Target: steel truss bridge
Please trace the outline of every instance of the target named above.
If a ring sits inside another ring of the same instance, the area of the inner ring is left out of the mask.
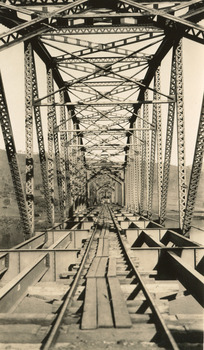
[[[163,2],[122,0],[118,1],[80,0],[75,1],[59,0],[13,0],[0,2],[0,21],[4,30],[0,37],[0,51],[20,43],[24,44],[25,84],[26,194],[21,180],[7,99],[2,78],[0,82],[0,96],[1,126],[25,237],[29,239],[34,233],[34,186],[33,129],[35,124],[48,222],[52,226],[55,220],[54,196],[59,198],[60,222],[64,221],[69,211],[79,210],[83,206],[106,197],[151,219],[153,212],[154,180],[157,176],[158,196],[158,221],[163,224],[166,217],[167,199],[173,135],[177,139],[178,167],[179,228],[184,235],[190,228],[201,170],[203,151],[203,104],[201,110],[190,182],[188,188],[186,184],[183,80],[183,61],[182,38],[186,38],[200,44],[204,43],[204,29],[200,23],[203,18],[203,1],[196,0]],[[168,74],[170,81],[168,94],[161,89],[161,68],[164,58],[171,51],[172,61]],[[165,151],[162,142],[162,121],[164,108],[166,115],[166,132]],[[46,71],[46,78],[38,69],[35,59],[43,61]],[[47,93],[42,96],[39,92],[39,86],[44,80],[47,84]],[[46,133],[43,127],[45,108],[47,112]],[[57,177],[57,193],[55,187],[54,177]],[[173,124],[177,124],[176,131]]]
[[[187,182],[185,146],[185,127],[183,59],[183,38],[200,46],[204,43],[204,6],[202,0],[175,1],[93,0],[0,0],[0,51],[11,52],[10,47],[17,48],[24,58],[25,114],[26,178],[24,184],[18,160],[16,132],[10,97],[5,73],[0,74],[0,123],[25,239],[22,243],[11,249],[0,249],[0,326],[4,334],[0,340],[3,349],[14,340],[14,348],[28,349],[33,342],[35,349],[49,349],[54,342],[62,324],[68,331],[59,335],[59,343],[70,344],[74,333],[69,333],[67,310],[70,305],[84,309],[83,315],[77,311],[70,322],[74,323],[80,316],[81,328],[88,330],[103,327],[128,328],[127,337],[135,337],[143,341],[137,324],[146,320],[145,336],[150,342],[152,330],[146,310],[151,309],[157,333],[164,336],[168,348],[179,350],[179,343],[202,346],[199,307],[203,305],[203,247],[189,238],[202,167],[204,144],[204,99],[201,103],[195,142],[192,146],[194,153],[190,177]],[[165,221],[168,216],[171,158],[176,148],[178,183],[176,190],[178,197],[177,229],[165,228]],[[36,184],[36,146],[38,150],[45,209],[48,225],[45,232],[36,232],[36,210],[35,206]],[[177,297],[193,296],[187,304],[196,309],[189,322],[189,315],[167,316],[167,306]],[[159,308],[139,273],[143,275],[153,294],[157,295],[160,287],[163,294],[158,296]],[[35,312],[28,316],[28,306],[33,295]],[[19,323],[23,336],[16,337],[14,324]],[[175,340],[166,325],[169,321]],[[26,329],[30,329],[30,338],[25,338]],[[84,300],[75,298],[79,290]],[[136,299],[139,292],[143,292],[143,299]],[[42,325],[36,337],[33,332]],[[76,334],[82,336],[77,327]],[[34,298],[40,294],[40,301]],[[44,307],[49,314],[43,314]],[[16,64],[16,74],[20,67]],[[12,328],[8,334],[7,326]]]

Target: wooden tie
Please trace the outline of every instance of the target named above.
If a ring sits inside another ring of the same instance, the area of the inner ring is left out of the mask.
[[[81,327],[83,329],[94,329],[102,327],[107,328],[115,327],[118,328],[130,328],[132,324],[122,292],[119,281],[116,275],[116,258],[108,258],[109,252],[109,242],[107,236],[105,235],[106,231],[103,231],[99,239],[98,247],[96,255],[93,260],[86,276],[86,281],[85,298],[82,318]]]

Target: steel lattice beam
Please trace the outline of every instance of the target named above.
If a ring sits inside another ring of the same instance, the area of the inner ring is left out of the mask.
[[[32,88],[32,47],[30,42],[25,45],[25,56],[24,54],[25,60],[25,127],[26,149],[26,197],[28,214],[32,233],[34,233],[34,173],[33,150],[33,116],[32,103],[33,99]]]
[[[156,150],[157,124],[157,109],[158,105],[154,105],[153,107],[152,124],[154,126],[155,130],[152,132],[151,137],[151,145],[150,158],[149,177],[149,185],[148,204],[148,216],[151,217],[152,213],[153,196],[154,176],[155,160]],[[158,76],[159,75],[155,74],[154,82],[154,86],[157,91],[158,88]],[[154,98],[156,98],[156,91],[154,94]]]
[[[183,90],[183,68],[182,45],[182,41],[180,41],[176,47],[176,91],[177,101],[176,105],[177,125],[177,136],[178,158],[178,163],[179,181],[178,185],[179,203],[179,223],[181,229],[183,226],[183,222],[185,213],[186,201],[186,180],[185,157],[185,140],[184,117],[184,113]]]
[[[33,108],[35,121],[38,144],[39,156],[40,161],[41,171],[43,186],[47,216],[48,222],[53,225],[52,218],[52,214],[51,199],[49,193],[48,179],[47,166],[46,154],[45,149],[43,132],[41,116],[40,108],[38,106],[34,106]],[[37,81],[36,70],[33,52],[32,53],[32,89],[33,101],[37,100],[39,96],[38,95],[38,90]]]
[[[49,107],[48,117],[50,126],[50,138],[51,136],[50,145],[50,153],[51,159],[49,160],[53,159],[51,155],[52,142],[52,140],[54,144],[55,158],[56,166],[57,178],[58,188],[59,202],[61,221],[64,222],[64,195],[63,191],[64,185],[63,186],[64,180],[64,179],[62,175],[61,166],[60,154],[59,143],[58,134],[55,130],[57,125],[56,112],[54,105],[54,96],[53,92],[54,92],[53,78],[52,69],[50,69],[47,74],[48,78],[48,90],[49,98],[51,102],[51,107]],[[52,175],[53,173],[53,162],[52,160]],[[51,187],[50,191],[52,192],[53,188]],[[52,186],[54,185],[53,183]]]
[[[171,102],[168,106],[168,113],[167,122],[166,137],[165,154],[164,158],[163,175],[162,185],[161,200],[161,204],[160,223],[163,224],[165,220],[168,194],[169,181],[170,169],[171,154],[172,150],[173,134],[174,125],[175,113],[175,104]],[[169,92],[174,94],[175,93],[176,85],[176,67],[175,54],[175,50],[173,50],[172,61],[171,70],[170,87]]]
[[[157,174],[158,194],[158,210],[159,216],[160,218],[161,208],[161,200],[162,182],[163,169],[162,156],[162,121],[161,110],[161,106],[159,103],[157,106]],[[160,92],[161,86],[160,71],[160,67],[159,67],[156,72],[157,78],[156,77],[157,82],[157,86],[156,90]],[[157,92],[157,99],[160,99],[160,96]]]
[[[20,172],[17,159],[17,156],[12,128],[9,114],[5,95],[2,78],[0,73],[0,121],[5,145],[12,179],[16,196],[18,207],[23,228],[24,235],[25,239],[30,238],[32,234],[32,230],[29,218],[24,194],[23,187],[21,180]]]
[[[192,218],[195,204],[199,181],[201,173],[203,157],[204,149],[204,97],[203,99],[201,113],[198,129],[197,139],[196,141],[195,150],[192,168],[187,200],[185,213],[183,223],[183,232],[186,233],[190,228]]]

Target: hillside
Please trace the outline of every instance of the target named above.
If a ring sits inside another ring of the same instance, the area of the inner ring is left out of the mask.
[[[2,248],[11,247],[23,241],[23,233],[20,221],[18,209],[16,199],[9,167],[6,153],[4,150],[0,150],[0,170],[1,168],[0,177],[0,247]],[[39,156],[35,153],[34,158],[35,170],[34,168],[35,176],[35,181],[34,185],[35,193],[35,227],[36,231],[45,229],[48,225],[46,217],[45,203],[44,200],[42,182],[39,158]],[[25,154],[18,153],[18,162],[20,170],[22,181],[25,187]],[[56,215],[58,215],[58,210],[56,210]]]
[[[19,218],[19,214],[14,191],[6,154],[5,150],[0,150],[0,170],[1,168],[0,177],[0,248],[12,247],[23,240],[23,234]],[[39,158],[37,154],[34,155],[35,173],[35,181],[34,185],[35,191],[35,226],[36,230],[45,229],[47,225],[45,207],[43,192]],[[172,165],[170,171],[170,182],[168,198],[168,205],[167,209],[168,215],[173,216],[175,215],[178,209],[178,205],[177,182],[178,182],[177,167]],[[199,218],[204,218],[204,172],[203,170],[199,185],[199,189],[197,198],[195,211],[194,215]],[[18,157],[19,166],[23,182],[25,185],[25,155],[20,153]],[[156,184],[157,181],[156,176],[156,168],[155,170],[155,179],[153,207],[153,212],[158,212],[158,206]],[[187,180],[189,181],[191,166],[186,167],[187,173]],[[58,215],[58,211],[56,209],[56,215]]]

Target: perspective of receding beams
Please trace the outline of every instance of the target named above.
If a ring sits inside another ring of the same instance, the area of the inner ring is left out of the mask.
[[[176,109],[179,170],[179,204],[180,228],[185,226],[184,222],[186,202],[184,158],[185,151],[183,117],[182,64],[182,37],[187,38],[199,44],[204,42],[204,32],[200,21],[203,17],[203,3],[198,0],[168,4],[164,2],[156,3],[150,1],[144,4],[129,0],[111,1],[101,6],[100,1],[79,0],[65,4],[61,1],[53,2],[48,0],[46,4],[39,0],[23,3],[18,0],[11,4],[6,2],[1,4],[0,20],[3,25],[9,29],[0,35],[0,51],[20,43],[24,42],[26,87],[26,150],[29,161],[33,158],[30,143],[32,136],[32,106],[36,122],[38,142],[42,168],[43,184],[48,199],[53,190],[53,146],[55,151],[58,179],[58,190],[60,199],[61,217],[64,217],[63,209],[65,186],[68,169],[66,165],[69,161],[73,180],[76,173],[75,167],[77,162],[83,166],[80,172],[85,179],[87,162],[91,173],[91,162],[97,161],[102,173],[109,167],[116,169],[119,163],[119,174],[123,163],[123,181],[125,172],[134,186],[146,175],[148,191],[147,197],[148,205],[147,215],[151,215],[152,196],[155,158],[159,164],[157,169],[160,213],[160,221],[163,222],[165,217],[169,167],[173,129],[174,112]],[[33,184],[32,165],[27,166],[27,181],[28,215],[33,227]],[[169,52],[172,57],[169,94],[162,84],[162,62]],[[46,108],[48,113],[48,180],[45,174],[45,148],[42,141],[42,124]],[[44,62],[47,76],[47,93],[39,93],[38,86],[41,79],[38,73],[38,59]],[[166,148],[163,174],[161,169],[162,157],[162,125],[163,119],[167,124]],[[138,210],[138,202],[134,203],[129,193],[126,204]],[[140,194],[140,211],[144,211],[144,194]],[[48,204],[49,219],[54,216],[52,205]],[[76,187],[75,195],[84,192],[81,186]],[[60,149],[63,153],[64,163],[60,163]],[[145,186],[142,181],[139,185],[144,193]],[[133,179],[137,166],[140,173]],[[26,216],[21,202],[21,214]],[[141,165],[147,160],[146,168]]]

